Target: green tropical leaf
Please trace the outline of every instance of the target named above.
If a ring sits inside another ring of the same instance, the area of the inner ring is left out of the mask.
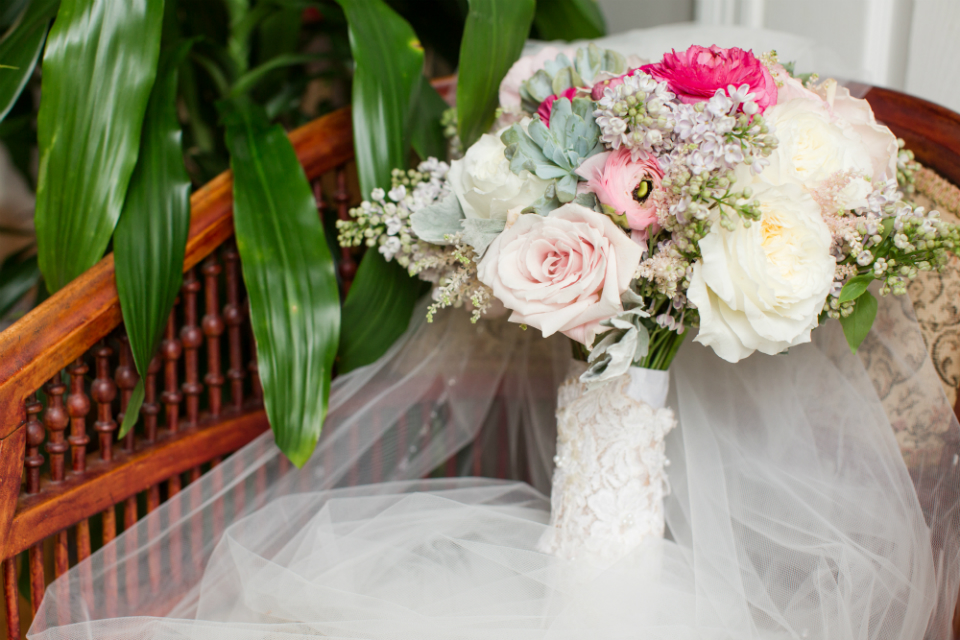
[[[25,257],[28,252],[32,251],[32,246],[7,258],[0,266],[0,317],[2,317],[37,284],[40,275],[36,255]]]
[[[32,0],[11,30],[0,41],[0,98],[0,121],[4,118],[13,106],[31,76],[42,51],[50,20],[56,15],[60,0]]]
[[[50,32],[43,63],[42,98],[38,117],[39,173],[35,215],[39,263],[49,290],[55,292],[102,258],[122,209],[127,187],[136,162],[143,119],[156,72],[163,15],[163,0],[63,0],[56,20]]]
[[[352,116],[358,173],[362,192],[367,196],[376,187],[389,188],[393,168],[407,168],[410,154],[411,110],[422,93],[419,85],[422,81],[423,51],[413,31],[405,21],[380,0],[338,0],[348,20],[350,44],[356,66],[353,81]],[[339,371],[347,371],[376,360],[408,326],[419,289],[419,282],[393,261],[388,263],[375,249],[364,256],[344,306],[340,348]]]
[[[528,35],[536,4],[534,0],[470,0],[470,7],[461,46],[457,88],[458,129],[461,140],[465,149],[474,143],[493,123],[499,100],[498,93],[500,83],[514,62],[518,59]]]
[[[312,191],[291,144],[280,125],[270,125],[261,109],[243,98],[221,103],[234,178],[234,221],[244,280],[248,291],[266,411],[280,449],[299,467],[305,463],[315,447],[327,411],[332,369],[340,333],[340,304],[334,265],[317,211]]]
[[[568,41],[598,38],[606,35],[606,26],[604,17],[597,0],[551,0],[537,3],[536,12],[533,20],[539,39],[546,40],[564,40]]]
[[[420,89],[416,106],[411,115],[411,139],[412,145],[418,156],[422,159],[433,157],[443,160],[447,159],[447,141],[444,135],[441,119],[445,111],[450,107],[425,78],[420,84]]]
[[[409,160],[411,109],[421,94],[419,86],[422,80],[423,50],[415,34],[407,22],[380,0],[337,0],[345,12],[349,25],[349,39],[356,67],[353,80],[352,117],[358,172],[362,193],[367,196],[376,187],[389,188],[392,169],[406,168]]]
[[[405,269],[393,261],[387,262],[379,252],[374,249],[368,251],[360,265],[353,284],[342,311],[342,331],[338,361],[338,372],[344,373],[376,361],[407,330],[420,289],[421,282],[409,275]]]
[[[230,97],[242,95],[252,90],[259,83],[270,77],[272,72],[286,67],[313,62],[325,56],[319,54],[283,54],[268,61],[243,74],[233,85],[230,90]]]
[[[869,292],[865,292],[856,299],[854,310],[849,316],[839,318],[843,331],[852,352],[855,353],[869,333],[877,314],[878,308],[878,303],[875,297]]]
[[[184,167],[180,128],[176,108],[178,77],[177,70],[189,50],[191,43],[185,42],[163,53],[144,120],[139,157],[128,188],[123,210],[114,234],[115,273],[121,308],[135,363],[142,378],[159,344],[170,313],[182,282],[183,262],[190,221],[190,179]],[[142,389],[128,403],[119,437],[123,437],[136,422],[143,396]]]

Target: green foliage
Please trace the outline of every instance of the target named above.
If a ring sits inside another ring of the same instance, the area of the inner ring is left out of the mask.
[[[866,292],[869,285],[875,279],[872,274],[853,276],[846,282],[841,290],[839,301],[841,303],[847,302],[859,298],[862,294]]]
[[[31,0],[14,28],[0,39],[0,122],[8,114],[31,76],[42,51],[49,22],[56,14],[60,0]]]
[[[464,218],[464,212],[459,200],[455,194],[451,192],[443,199],[414,213],[410,217],[411,226],[417,237],[427,242],[438,244],[447,244],[446,237],[458,233],[462,230],[461,222]]]
[[[537,4],[534,22],[537,37],[542,40],[563,40],[568,41],[599,38],[606,35],[606,24],[597,0],[541,0]]]
[[[876,317],[878,309],[878,302],[870,292],[866,291],[856,299],[853,311],[849,316],[839,318],[845,337],[854,354],[868,334]]]
[[[4,316],[37,283],[39,272],[36,255],[28,256],[28,253],[32,251],[31,247],[10,256],[0,264],[0,317]]]
[[[119,437],[123,437],[134,426],[143,398],[142,379],[159,345],[166,322],[181,286],[183,263],[190,220],[190,181],[183,164],[180,124],[176,114],[177,69],[187,54],[191,43],[185,42],[163,53],[145,116],[137,164],[130,181],[123,210],[114,235],[115,273],[120,302],[134,360],[141,379],[125,414]]]
[[[409,275],[405,269],[393,261],[387,262],[377,250],[370,250],[364,257],[342,311],[342,330],[338,361],[338,372],[344,373],[373,362],[386,352],[407,328],[420,290],[421,281]]]
[[[234,175],[234,221],[244,280],[251,303],[251,322],[256,340],[259,371],[264,390],[264,404],[279,447],[297,466],[302,466],[313,452],[326,414],[333,366],[340,334],[340,307],[334,265],[316,209],[312,191],[291,144],[281,127],[270,125],[262,109],[243,99],[221,103]]]
[[[549,128],[537,119],[531,122],[526,132],[520,124],[515,124],[502,134],[501,139],[506,146],[505,156],[510,160],[510,168],[515,173],[527,170],[543,179],[556,180],[555,193],[560,203],[571,202],[576,196],[576,188],[579,178],[575,172],[584,160],[601,151],[600,132],[592,113],[592,101],[576,98],[572,102],[562,97],[553,103]]]
[[[120,215],[130,177],[136,163],[144,114],[156,72],[163,12],[163,0],[64,0],[51,30],[43,63],[42,99],[38,119],[38,135],[40,158],[35,220],[40,268],[50,291],[55,292],[98,261],[104,253]]]
[[[422,78],[423,50],[414,32],[404,20],[380,0],[338,0],[348,19],[351,48],[356,67],[353,79],[352,116],[358,172],[362,192],[367,195],[376,187],[389,188],[392,169],[406,167],[409,159],[411,111],[419,95]]]
[[[444,114],[449,107],[426,78],[420,82],[419,95],[414,109],[411,114],[411,143],[418,156],[422,159],[433,157],[440,159],[445,159],[447,155],[447,142],[441,122]]]
[[[459,135],[465,149],[470,147],[493,123],[498,102],[499,85],[509,69],[518,58],[529,33],[535,7],[535,0],[470,0],[468,14],[461,46],[457,90],[457,111]]]

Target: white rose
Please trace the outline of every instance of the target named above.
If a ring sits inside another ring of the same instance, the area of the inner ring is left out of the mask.
[[[517,174],[512,171],[504,154],[506,148],[500,138],[501,131],[494,134],[485,134],[469,148],[463,158],[452,162],[447,177],[448,183],[458,199],[467,218],[506,219],[509,209],[524,208],[532,204],[543,195],[549,183],[525,170]]]
[[[546,337],[558,331],[589,346],[601,328],[599,322],[622,312],[621,295],[628,287],[641,258],[641,249],[609,217],[577,204],[567,203],[546,216],[523,214],[492,243],[478,266],[478,279],[492,289],[494,296],[513,312],[509,320],[539,328]]]
[[[799,98],[768,108],[763,117],[774,125],[779,145],[770,157],[771,164],[762,173],[763,178],[774,184],[796,182],[813,191],[825,180],[839,172],[855,171],[859,175],[873,177],[873,161],[859,134],[850,127],[832,117],[826,104],[820,101]]]
[[[803,188],[795,184],[776,186],[760,183],[755,185],[755,195],[763,216],[748,228],[739,223],[733,231],[724,230],[717,224],[699,243],[703,260],[694,264],[688,297],[699,308],[700,328],[696,341],[709,346],[723,359],[734,363],[758,350],[767,354],[777,354],[792,346],[809,341],[834,278],[835,260],[830,253],[831,236],[815,201]]]

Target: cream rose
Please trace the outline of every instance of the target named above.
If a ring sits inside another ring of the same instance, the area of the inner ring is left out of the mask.
[[[694,264],[688,296],[700,312],[700,328],[696,341],[711,347],[724,361],[737,362],[757,350],[767,354],[777,354],[792,346],[809,341],[834,278],[835,261],[830,253],[831,235],[813,198],[798,184],[775,185],[755,184],[755,197],[761,208],[761,220],[747,227],[739,223],[731,232],[717,225],[699,243],[703,260]]]
[[[627,288],[641,259],[641,249],[606,216],[578,204],[568,203],[545,216],[523,214],[491,244],[478,267],[478,278],[493,290],[494,296],[513,312],[509,321],[535,326],[547,336],[560,332],[590,347],[601,328],[599,322],[623,312],[620,296]]]
[[[542,197],[549,183],[525,170],[517,174],[513,173],[504,154],[506,148],[500,139],[501,131],[494,134],[485,134],[469,148],[463,158],[452,162],[447,178],[450,186],[457,197],[467,218],[505,219],[510,209],[527,207]]]

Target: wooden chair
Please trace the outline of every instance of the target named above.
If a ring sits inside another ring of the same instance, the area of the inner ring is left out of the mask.
[[[232,240],[231,176],[228,171],[195,193],[191,199],[192,219],[184,266],[185,277],[181,298],[168,323],[165,338],[147,374],[142,434],[117,441],[115,433],[137,378],[122,325],[111,254],[0,335],[0,553],[8,638],[21,638],[21,626],[38,607],[47,583],[90,555],[93,546],[106,543],[172,495],[268,428],[241,282],[239,256]],[[936,105],[889,90],[870,88],[865,95],[878,116],[915,151],[918,160],[960,185],[960,116]],[[348,164],[354,155],[349,109],[340,109],[289,134],[316,195],[319,214],[345,218],[353,197],[348,187]],[[355,255],[344,250],[339,275],[349,284],[355,272]],[[20,597],[18,560],[25,557],[30,599]],[[102,534],[93,536],[90,524],[95,521]],[[453,85],[447,80],[440,92],[449,94]],[[91,425],[96,437],[87,436]]]

